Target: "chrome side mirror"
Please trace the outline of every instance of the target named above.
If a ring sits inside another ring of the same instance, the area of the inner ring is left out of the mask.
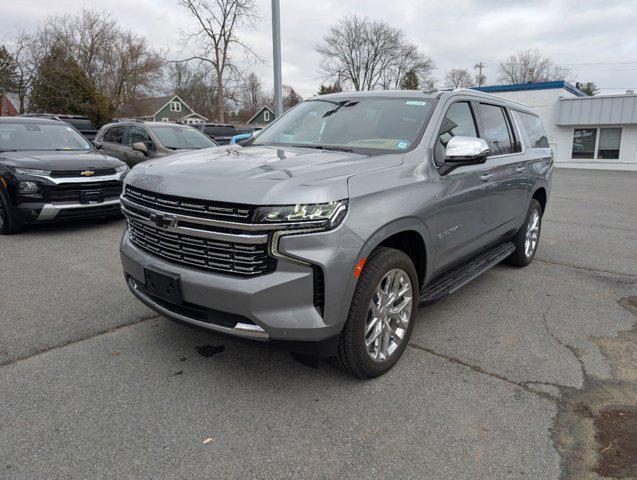
[[[471,165],[484,163],[490,151],[488,144],[484,139],[475,137],[462,136],[458,136],[450,139],[446,147],[444,163],[459,165]]]

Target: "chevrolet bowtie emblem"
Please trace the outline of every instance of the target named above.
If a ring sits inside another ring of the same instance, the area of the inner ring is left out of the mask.
[[[85,170],[87,171],[83,171],[79,174],[82,176],[89,177],[89,176],[93,176],[95,172],[91,170]]]
[[[177,223],[176,217],[171,215],[155,214],[150,214],[150,221],[154,223],[157,227],[162,228],[174,227]]]

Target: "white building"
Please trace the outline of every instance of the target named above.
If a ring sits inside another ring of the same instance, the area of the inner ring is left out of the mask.
[[[627,164],[637,167],[637,95],[633,94],[605,96],[588,96],[567,82],[561,81],[479,87],[475,89],[523,103],[531,107],[541,116],[547,135],[549,143],[554,153],[556,162],[598,166],[606,165],[620,167]]]

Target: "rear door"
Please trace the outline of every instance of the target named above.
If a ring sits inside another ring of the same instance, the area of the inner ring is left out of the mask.
[[[481,124],[482,136],[487,142],[491,151],[487,161],[494,178],[493,193],[489,206],[491,229],[487,235],[487,241],[496,242],[501,236],[518,227],[518,220],[524,209],[528,176],[527,162],[523,150],[518,131],[507,108],[501,105],[479,102],[478,107],[479,118]]]
[[[126,129],[126,125],[114,125],[106,130],[103,137],[102,147],[105,154],[119,159],[125,162],[127,161],[126,148],[128,148],[124,144]]]

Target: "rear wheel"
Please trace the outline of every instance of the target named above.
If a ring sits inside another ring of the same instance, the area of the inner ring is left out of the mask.
[[[392,368],[405,350],[413,329],[418,300],[418,283],[416,271],[410,258],[403,252],[393,249],[383,247],[376,250],[369,258],[358,280],[347,321],[341,334],[337,356],[333,358],[335,364],[346,371],[360,378],[371,378],[382,375]]]
[[[19,232],[21,229],[21,224],[17,222],[10,210],[8,201],[0,191],[0,234],[7,235]]]
[[[538,248],[541,229],[542,209],[538,201],[532,198],[526,217],[525,222],[516,234],[514,238],[514,243],[517,249],[505,260],[510,264],[518,266],[527,266],[533,259]]]

